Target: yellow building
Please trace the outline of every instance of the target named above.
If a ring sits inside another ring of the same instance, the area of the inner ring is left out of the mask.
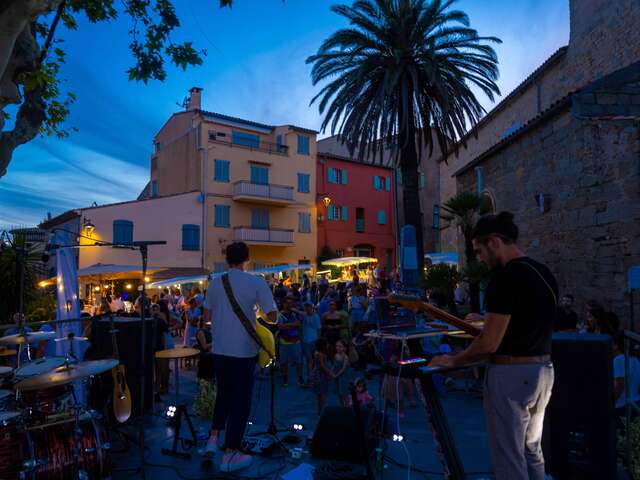
[[[199,236],[202,262],[215,272],[225,270],[224,248],[234,241],[243,241],[250,246],[251,269],[281,264],[314,263],[317,254],[315,189],[316,181],[316,131],[290,125],[272,126],[201,110],[201,88],[191,88],[186,111],[173,114],[154,138],[154,153],[151,158],[151,178],[149,193],[152,197],[170,195],[197,190],[201,192],[202,218],[201,224],[206,226],[193,234]]]

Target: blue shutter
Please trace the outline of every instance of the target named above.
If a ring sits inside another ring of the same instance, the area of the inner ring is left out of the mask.
[[[216,159],[214,162],[214,180],[220,182],[230,182],[229,167],[230,162],[225,160],[220,160]]]
[[[310,174],[299,173],[297,174],[298,182],[298,192],[303,193],[309,193],[310,191]]]
[[[310,233],[311,229],[310,214],[305,212],[299,212],[298,217],[299,215],[299,227],[298,229],[300,233]]]
[[[343,221],[347,221],[347,208],[346,206],[342,206],[341,209],[341,218]]]
[[[215,205],[215,211],[214,226],[219,227],[230,227],[230,206],[226,205]]]
[[[391,185],[391,181],[390,177],[385,177],[385,183],[386,191],[390,191]]]
[[[129,245],[133,243],[133,222],[126,220],[115,220],[113,223],[113,243],[118,244],[125,245]]]
[[[297,153],[300,154],[309,155],[309,137],[302,135],[297,135],[298,144]]]
[[[384,210],[379,210],[377,215],[378,217],[378,224],[383,225],[387,224],[386,223],[386,211]]]
[[[378,190],[378,176],[375,176],[374,174],[373,181],[373,186],[374,190]]]
[[[251,179],[251,183],[256,184],[267,185],[269,182],[269,171],[267,167],[260,166],[256,165],[251,165],[250,170]]]
[[[266,209],[252,209],[252,228],[259,229],[269,229],[269,211]]]
[[[336,219],[336,210],[334,205],[330,204],[328,207],[328,218],[329,220],[333,220]]]
[[[341,183],[343,184],[347,184],[347,171],[343,169],[342,171],[341,169]]]
[[[242,132],[236,131],[232,131],[232,144],[242,145],[253,148],[259,148],[260,144],[260,139],[259,135]]]
[[[331,167],[328,167],[328,173],[327,175],[329,184],[330,183],[337,183],[337,173],[335,169]]]
[[[156,180],[154,180],[153,182],[152,180],[151,191],[151,196],[154,197],[158,196],[158,184]]]
[[[182,226],[182,250],[188,250],[192,251],[199,250],[200,244],[200,225],[195,225],[186,224]]]

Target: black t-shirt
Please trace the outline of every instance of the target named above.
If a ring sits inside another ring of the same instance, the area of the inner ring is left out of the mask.
[[[551,354],[551,344],[558,294],[557,282],[548,268],[528,257],[522,257],[510,261],[505,266],[494,271],[487,288],[485,296],[485,308],[488,313],[511,315],[507,329],[500,345],[495,353],[499,355],[524,356]]]

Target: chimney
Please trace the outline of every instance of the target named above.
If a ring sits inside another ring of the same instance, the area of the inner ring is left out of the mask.
[[[189,97],[187,105],[187,111],[196,110],[201,110],[201,94],[202,88],[198,87],[192,87],[189,91]]]

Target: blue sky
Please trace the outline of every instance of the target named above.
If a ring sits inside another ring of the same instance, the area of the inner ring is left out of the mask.
[[[132,63],[127,49],[129,24],[125,18],[111,24],[92,25],[80,18],[78,31],[59,31],[67,52],[67,62],[63,70],[66,86],[78,96],[67,124],[80,128],[67,139],[39,138],[17,149],[7,174],[0,179],[0,225],[36,225],[49,212],[55,215],[72,208],[134,199],[147,182],[152,137],[172,113],[177,111],[189,88],[195,86],[203,87],[203,108],[222,113],[272,124],[295,124],[319,130],[321,120],[316,106],[308,106],[315,91],[309,79],[310,68],[304,62],[307,56],[314,53],[323,39],[345,23],[328,9],[337,0],[235,0],[233,9],[219,9],[217,0],[174,0],[182,26],[175,39],[192,39],[196,46],[207,51],[203,65],[185,71],[171,67],[165,82],[136,83],[128,81],[125,71]],[[504,96],[558,48],[569,41],[569,0],[459,0],[455,6],[469,13],[472,25],[483,35],[495,35],[504,41],[496,47],[500,62],[500,87]],[[492,103],[482,97],[484,106],[489,110]]]

